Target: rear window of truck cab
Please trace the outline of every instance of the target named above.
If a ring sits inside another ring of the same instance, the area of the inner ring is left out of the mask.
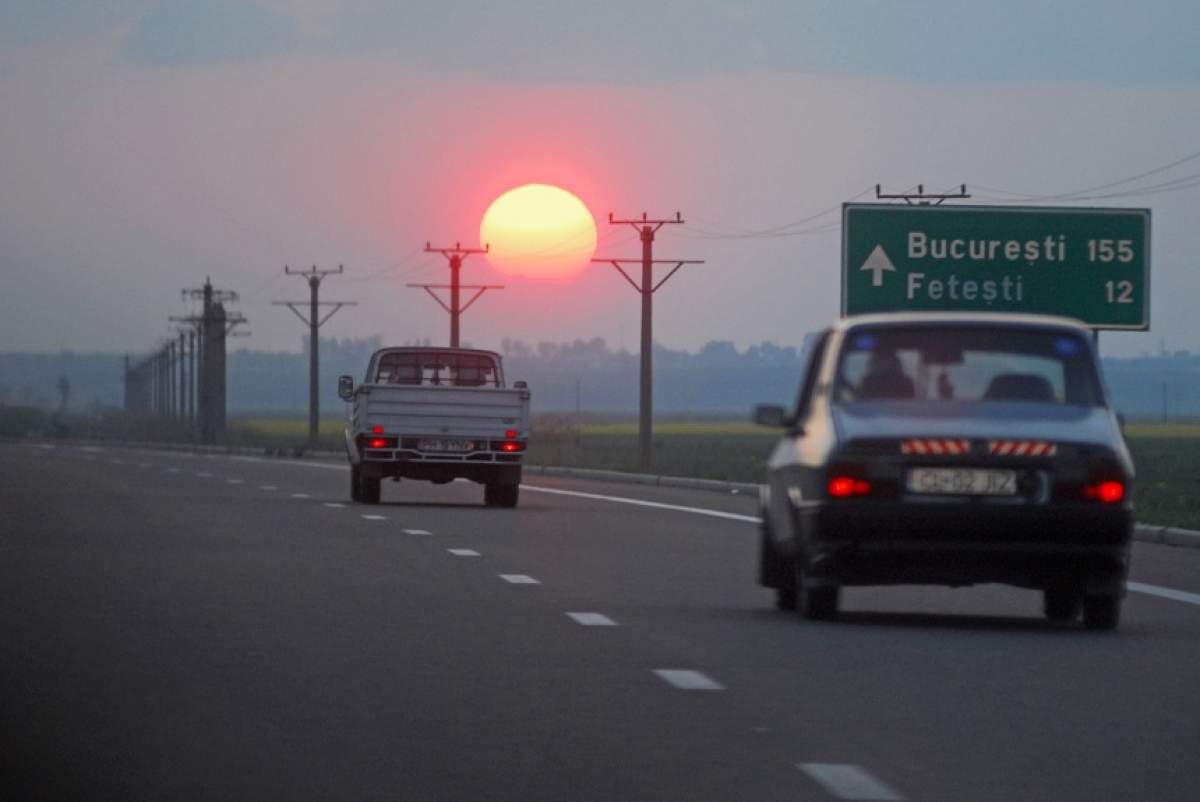
[[[368,378],[374,383],[419,386],[499,387],[499,372],[495,358],[484,354],[418,352],[394,352],[382,355],[379,359],[373,376]]]
[[[1048,330],[997,326],[931,325],[856,327],[846,332],[839,355],[834,394],[834,402],[887,401],[1001,401],[1096,406],[1104,403],[1090,347],[1081,334],[1068,330]]]

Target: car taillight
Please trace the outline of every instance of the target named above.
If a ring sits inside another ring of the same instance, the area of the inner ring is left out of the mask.
[[[872,489],[869,481],[859,478],[842,475],[835,475],[829,479],[827,486],[828,495],[833,498],[845,498],[870,495]]]
[[[1123,482],[1115,480],[1106,480],[1085,485],[1083,489],[1083,494],[1085,498],[1099,501],[1108,504],[1120,503],[1125,496],[1125,486]]]

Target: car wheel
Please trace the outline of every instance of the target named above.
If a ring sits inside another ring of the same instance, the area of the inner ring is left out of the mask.
[[[796,608],[802,617],[813,620],[827,620],[836,617],[839,604],[840,588],[836,586],[813,586],[811,580],[807,576],[802,564],[798,563],[794,573],[796,578],[794,590],[796,601]]]
[[[775,605],[779,610],[792,611],[796,610],[796,596],[793,572],[787,563],[780,556],[772,544],[772,540],[765,510],[762,514],[763,523],[760,528],[760,544],[759,585],[775,589],[776,595]]]
[[[485,505],[512,508],[517,506],[519,498],[519,485],[494,484],[485,484]]]
[[[351,465],[350,480],[350,494],[352,502],[356,503],[361,501],[361,473],[360,468],[356,465]]]
[[[362,503],[369,504],[379,504],[381,497],[381,482],[380,478],[375,478],[362,476],[360,480],[360,499]]]
[[[1046,619],[1057,622],[1067,622],[1075,620],[1079,616],[1082,604],[1082,598],[1077,591],[1058,589],[1048,589],[1043,592],[1043,608]]]
[[[1099,595],[1097,596],[1085,596],[1083,600],[1083,622],[1086,629],[1099,630],[1115,630],[1119,623],[1122,599],[1115,595]]]

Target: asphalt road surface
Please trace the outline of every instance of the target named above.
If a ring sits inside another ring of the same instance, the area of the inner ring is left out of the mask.
[[[1038,594],[1002,587],[849,589],[839,621],[816,624],[773,609],[771,593],[755,586],[756,500],[739,495],[530,477],[517,510],[484,508],[477,484],[386,483],[381,506],[351,505],[345,465],[101,448],[0,444],[0,798],[64,800],[751,800],[1200,800],[1200,550],[1137,544],[1122,628],[1112,634],[1043,622]]]

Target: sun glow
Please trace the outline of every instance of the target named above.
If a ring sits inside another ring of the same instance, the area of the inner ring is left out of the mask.
[[[585,268],[596,250],[597,234],[595,220],[585,204],[573,194],[558,187],[544,184],[528,184],[508,191],[496,198],[484,214],[480,228],[480,241],[490,248],[487,258],[494,267],[505,273],[540,278],[564,278],[572,276]]]

